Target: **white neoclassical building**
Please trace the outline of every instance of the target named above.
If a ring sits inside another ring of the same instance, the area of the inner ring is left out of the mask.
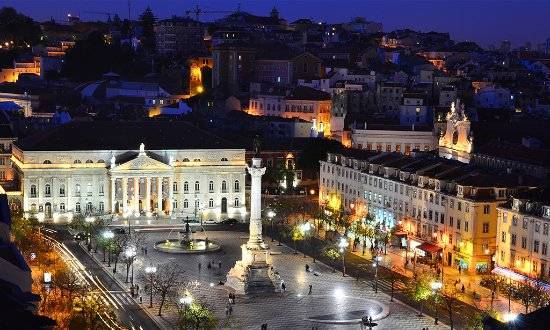
[[[173,218],[220,221],[227,218],[246,219],[245,191],[245,151],[218,137],[184,122],[75,122],[21,140],[13,146],[12,161],[20,183],[23,209],[26,213],[36,213],[40,219],[59,221],[72,218],[73,214],[115,214],[127,217],[145,217],[169,215]]]

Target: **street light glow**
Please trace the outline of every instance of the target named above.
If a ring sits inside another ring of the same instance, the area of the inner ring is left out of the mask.
[[[518,315],[510,312],[511,313],[505,313],[503,317],[504,321],[507,322],[512,322],[516,320]]]
[[[434,291],[436,291],[442,288],[443,284],[439,281],[434,281],[429,285],[431,285],[431,289]]]
[[[114,233],[111,231],[106,231],[103,233],[103,237],[106,239],[110,239],[114,237]]]
[[[187,296],[180,298],[179,302],[184,305],[190,305],[193,301],[193,300],[192,296]]]
[[[276,213],[274,211],[270,210],[271,211],[268,211],[267,215],[270,219],[271,218],[275,217]]]
[[[149,274],[154,273],[157,271],[157,268],[153,266],[149,266],[145,267],[145,272]]]

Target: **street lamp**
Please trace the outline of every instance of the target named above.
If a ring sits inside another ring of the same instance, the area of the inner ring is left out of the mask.
[[[136,248],[135,246],[131,246],[126,249],[125,254],[126,258],[131,259],[131,287],[133,290],[134,284],[133,280],[134,278],[134,267],[133,265],[134,259],[137,254]]]
[[[156,267],[152,266],[147,266],[145,269],[145,271],[149,278],[150,294],[150,301],[149,308],[152,308],[153,306],[153,282],[154,274],[156,273],[157,269]]]
[[[304,240],[306,236],[312,228],[313,227],[309,222],[305,222],[299,226],[299,229],[301,233],[304,238]],[[303,256],[305,259],[306,255],[305,252],[304,252]]]
[[[87,228],[86,236],[87,234],[87,239],[88,251],[92,250],[91,249],[90,245],[91,243],[91,227],[94,221],[95,221],[95,217],[91,216],[87,216],[86,218],[85,216],[85,222],[87,223],[86,230]]]
[[[506,323],[510,323],[515,321],[516,320],[518,315],[514,313],[508,312],[503,315],[503,318]]]
[[[108,230],[104,232],[103,233],[103,238],[110,242],[110,240],[114,237],[114,233],[112,231]],[[110,267],[111,258],[111,254],[110,247],[109,245],[108,252],[108,267]]]
[[[345,237],[341,237],[339,242],[338,244],[339,250],[342,256],[342,264],[343,268],[342,273],[344,277],[346,272],[345,263],[345,255],[346,249],[349,245],[349,243]]]
[[[187,294],[185,296],[179,299],[180,304],[183,305],[185,312],[187,309],[187,307],[193,303],[193,297],[191,295]]]
[[[376,256],[374,259],[373,267],[375,268],[375,281],[374,285],[375,293],[377,293],[378,283],[378,269],[379,264],[382,259],[382,257],[380,256]]]
[[[432,291],[433,295],[434,294],[434,298],[438,298],[435,295],[437,294],[442,287],[443,286],[442,282],[438,281],[434,281],[430,284]],[[436,304],[435,309],[435,319],[434,324],[437,325],[438,323],[438,309]]]
[[[269,210],[267,213],[267,217],[270,219],[271,235],[271,242],[274,242],[274,232],[273,223],[273,219],[276,215],[276,214],[273,210]]]

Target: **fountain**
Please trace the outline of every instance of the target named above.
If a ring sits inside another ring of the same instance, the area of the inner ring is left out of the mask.
[[[180,232],[180,239],[172,239],[168,238],[162,241],[155,242],[154,248],[159,251],[167,253],[182,254],[202,253],[215,252],[220,250],[221,246],[218,242],[210,240],[207,237],[203,239],[201,238],[193,238],[191,229],[190,231],[189,223],[186,223],[185,230]],[[168,236],[170,236],[170,232]]]

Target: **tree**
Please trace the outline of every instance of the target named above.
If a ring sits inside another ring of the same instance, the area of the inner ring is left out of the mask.
[[[181,276],[183,272],[177,265],[173,264],[165,264],[160,266],[154,276],[153,283],[153,288],[160,296],[160,300],[158,312],[158,316],[162,316],[162,309],[168,296],[175,292],[178,286],[181,285]]]
[[[491,301],[490,306],[492,310],[494,302],[494,301],[496,294],[497,294],[499,285],[501,281],[499,276],[495,274],[487,274],[489,275],[484,275],[481,281],[481,283],[491,291]]]
[[[439,293],[435,295],[438,302],[440,302],[446,311],[448,315],[449,319],[449,325],[452,330],[454,326],[454,316],[457,312],[458,308],[460,305],[460,298],[461,294],[460,292],[453,283],[449,283],[446,285],[444,285]],[[434,307],[437,308],[437,305]]]
[[[105,304],[103,304],[101,299],[92,294],[87,294],[79,299],[76,304],[75,309],[76,311],[81,312],[71,319],[70,324],[70,329],[94,329],[103,328],[100,325],[102,321],[102,316],[110,313]]]
[[[517,291],[518,296],[525,308],[525,314],[527,314],[530,306],[535,305],[539,305],[543,300],[544,302],[545,291],[539,281],[537,281],[534,283],[530,283],[528,280],[519,284]]]
[[[156,44],[154,26],[156,19],[150,7],[148,6],[143,13],[139,16],[139,22],[143,30],[142,45],[144,49],[148,52],[153,53],[155,49]]]
[[[335,262],[339,259],[341,258],[341,254],[337,248],[333,246],[327,246],[323,252],[323,253],[326,257],[332,261],[333,271],[334,272],[336,271]]]
[[[54,275],[52,281],[54,286],[60,290],[62,298],[66,293],[68,296],[70,301],[72,301],[72,298],[80,293],[86,288],[80,279],[74,272],[66,268],[64,268],[57,271]]]
[[[188,306],[186,306],[178,311],[178,329],[215,329],[218,323],[212,312],[206,307],[202,303],[194,302]]]
[[[433,275],[429,273],[421,272],[415,273],[413,278],[408,281],[407,286],[407,293],[412,300],[420,304],[420,314],[418,315],[423,315],[424,302],[426,302],[431,296],[432,292],[430,284],[433,279]]]
[[[404,272],[404,270],[400,267],[396,266],[392,266],[391,270],[388,274],[386,278],[390,282],[391,286],[391,292],[390,301],[394,302],[393,301],[394,297],[395,287],[398,283],[403,281],[403,276],[400,274]]]
[[[27,48],[27,45],[33,46],[40,41],[41,30],[39,24],[35,22],[29,17],[17,12],[14,8],[8,7],[4,7],[0,9],[0,39],[1,43],[13,41],[13,45],[16,47],[22,47]]]
[[[114,266],[113,273],[116,273],[117,266],[119,259],[120,255],[124,249],[127,245],[129,240],[129,233],[124,233],[120,234],[116,234],[113,239],[110,240],[109,248],[113,257],[114,257]]]

